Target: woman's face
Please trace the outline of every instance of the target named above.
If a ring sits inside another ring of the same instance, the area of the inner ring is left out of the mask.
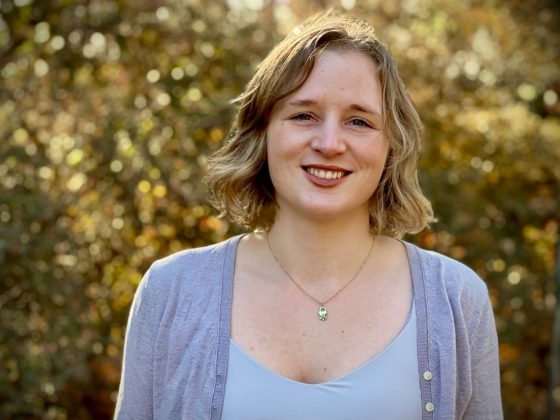
[[[301,88],[276,104],[272,112],[267,130],[267,154],[269,171],[278,205],[277,216],[295,216],[321,220],[337,218],[364,217],[369,220],[368,201],[378,186],[386,161],[388,150],[388,142],[382,129],[383,124],[381,87],[377,75],[377,67],[373,60],[363,53],[345,50],[326,50],[316,60],[313,70]]]

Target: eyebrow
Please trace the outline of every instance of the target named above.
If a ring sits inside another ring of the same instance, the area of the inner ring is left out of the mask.
[[[373,109],[364,106],[359,104],[350,104],[350,108],[360,112],[371,114],[381,119],[381,113]],[[295,106],[308,106],[317,105],[317,101],[310,99],[299,99],[288,102],[288,105]]]

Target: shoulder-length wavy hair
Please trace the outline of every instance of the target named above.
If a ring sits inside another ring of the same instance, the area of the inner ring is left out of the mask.
[[[417,177],[417,168],[422,130],[422,123],[398,73],[396,66],[388,50],[380,41],[369,24],[356,19],[327,12],[311,18],[295,29],[269,53],[259,66],[244,91],[237,99],[239,107],[231,132],[222,147],[209,157],[207,175],[205,180],[210,192],[210,200],[222,214],[235,222],[244,224],[251,228],[267,229],[273,224],[276,208],[275,191],[268,172],[266,135],[268,122],[273,108],[277,102],[300,88],[312,71],[316,58],[326,49],[340,49],[361,52],[370,57],[376,64],[382,91],[384,130],[389,142],[388,158],[378,188],[369,200],[370,228],[372,232],[398,238],[405,234],[422,230],[434,218],[431,205],[421,192]]]

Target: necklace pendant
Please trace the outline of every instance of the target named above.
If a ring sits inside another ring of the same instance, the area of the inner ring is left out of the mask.
[[[325,321],[326,320],[328,315],[328,311],[326,307],[323,305],[321,305],[318,311],[318,316],[321,321]]]

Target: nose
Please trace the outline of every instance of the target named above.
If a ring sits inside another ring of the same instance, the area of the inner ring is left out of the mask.
[[[337,121],[331,121],[325,120],[316,136],[311,143],[311,148],[316,152],[318,152],[326,156],[333,156],[342,153],[346,150],[346,142],[342,130]]]

